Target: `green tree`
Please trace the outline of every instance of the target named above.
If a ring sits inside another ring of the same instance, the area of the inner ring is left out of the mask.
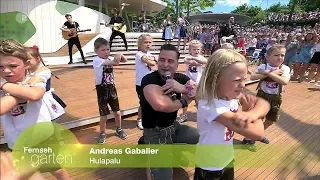
[[[247,4],[243,4],[239,6],[234,10],[231,12],[234,13],[250,16],[248,17],[251,17],[251,21],[250,19],[249,24],[259,23],[263,22],[266,18],[267,17],[266,14],[261,7],[257,6],[250,6]]]
[[[156,22],[158,25],[162,24],[164,19],[166,18],[167,14],[171,14],[172,16],[172,20],[174,21],[177,19],[179,12],[194,12],[199,13],[200,10],[204,10],[208,7],[213,7],[215,4],[215,0],[165,0],[163,1],[167,3],[167,6],[163,11],[159,13],[155,16]],[[178,8],[178,13],[177,11]]]
[[[272,4],[269,8],[265,10],[267,13],[272,12],[285,13],[289,13],[290,11],[290,6],[288,5],[282,5],[279,3],[275,4]]]

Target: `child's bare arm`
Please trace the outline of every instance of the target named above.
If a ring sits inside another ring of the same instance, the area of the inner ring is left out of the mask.
[[[115,66],[119,65],[120,62],[119,61],[111,60],[104,60],[104,63],[103,61],[102,66]]]
[[[231,112],[226,112],[217,117],[215,120],[216,121],[225,126],[229,129],[242,135],[248,138],[255,140],[259,140],[263,138],[264,136],[264,127],[263,123],[260,119],[256,119],[248,113],[244,112],[235,113]]]
[[[145,56],[147,55],[141,57],[141,61],[145,63],[149,66],[155,66],[157,63],[154,56]]]
[[[270,71],[267,70],[263,70],[259,72],[253,72],[255,73],[250,76],[250,80],[258,80],[263,79],[267,77],[267,75],[264,75]]]
[[[0,102],[1,100],[0,107],[0,115],[6,114],[8,112],[19,103],[19,99],[15,97],[11,96],[3,96],[5,97],[1,97]]]
[[[193,56],[194,61],[198,62],[200,64],[206,64],[207,62],[207,60],[204,56],[200,55],[202,56],[194,57]]]
[[[248,112],[257,119],[259,119],[263,117],[269,112],[270,108],[270,104],[265,100],[261,98],[247,94],[242,94],[239,99],[239,101],[242,106],[242,110]]]
[[[278,83],[282,85],[286,85],[288,84],[290,80],[290,76],[282,76],[283,72],[283,70],[279,69],[280,70],[276,70],[269,73],[267,73],[268,78],[269,77]]]
[[[184,60],[185,64],[187,64],[193,66],[200,66],[203,64],[201,64],[196,61],[195,61],[193,57],[186,57]]]
[[[27,84],[33,85],[37,83],[44,82],[45,84],[45,81],[43,80],[44,79],[38,76],[35,76],[31,78],[27,81]]]
[[[21,85],[10,83],[8,83],[4,84],[0,82],[1,87],[2,85],[2,90],[7,93],[8,93],[13,96],[25,100],[36,101],[40,100],[43,96],[45,92],[45,90],[44,88],[40,86],[36,86],[26,87]]]

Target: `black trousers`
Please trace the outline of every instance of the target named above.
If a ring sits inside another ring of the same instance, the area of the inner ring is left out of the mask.
[[[72,49],[73,45],[77,45],[76,46],[80,53],[83,61],[85,61],[85,60],[81,46],[80,41],[78,37],[74,37],[68,40],[68,44],[69,54],[70,62],[73,62],[72,53]]]
[[[111,35],[110,38],[110,43],[109,41],[110,45],[110,50],[112,47],[112,41],[113,41],[115,37],[120,36],[122,38],[125,45],[126,50],[128,50],[127,40],[126,39],[125,34],[118,31],[113,30]]]

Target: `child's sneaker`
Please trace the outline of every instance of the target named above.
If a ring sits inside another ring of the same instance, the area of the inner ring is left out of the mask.
[[[258,140],[263,143],[268,144],[270,143],[268,139],[265,137],[261,140]]]
[[[320,82],[316,82],[314,85],[318,87],[320,87]]]
[[[142,119],[138,119],[137,122],[137,128],[141,130],[143,130],[144,129],[142,125]]]
[[[100,144],[104,144],[105,143],[106,135],[105,133],[100,133],[98,137],[98,139],[97,143]]]
[[[116,133],[116,135],[120,137],[122,139],[126,139],[128,135],[120,128],[117,128]]]
[[[253,151],[251,152],[256,152],[257,150],[255,145],[255,141],[251,140],[249,140],[243,139],[242,144],[244,144],[248,150]]]

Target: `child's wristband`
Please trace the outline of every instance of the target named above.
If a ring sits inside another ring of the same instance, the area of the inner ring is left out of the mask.
[[[194,97],[196,94],[196,84],[191,84],[191,83],[189,80],[185,85],[186,91],[185,95],[187,95],[189,97]]]

